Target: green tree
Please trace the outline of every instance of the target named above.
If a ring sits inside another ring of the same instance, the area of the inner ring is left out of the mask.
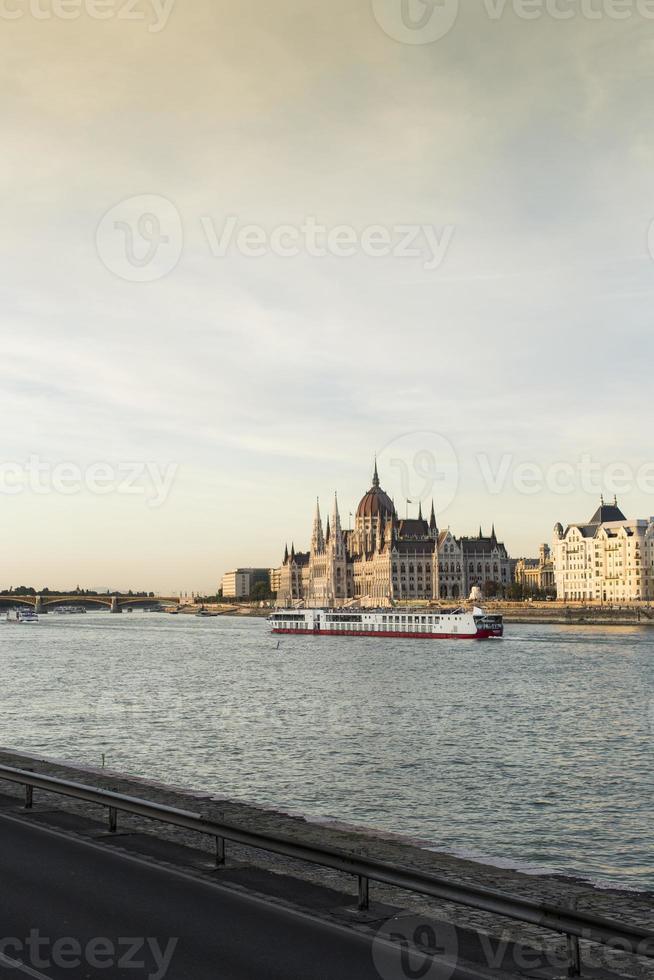
[[[262,580],[255,583],[251,590],[251,599],[254,601],[263,601],[271,598],[272,596],[268,583]]]

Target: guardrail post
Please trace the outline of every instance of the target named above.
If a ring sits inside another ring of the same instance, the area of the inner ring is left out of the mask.
[[[577,936],[567,935],[567,941],[569,962],[568,969],[568,977],[581,977],[581,962],[579,940]]]
[[[216,849],[216,867],[220,867],[225,865],[226,858],[225,855],[225,838],[217,836],[215,839]]]
[[[33,787],[26,784],[25,787],[25,809],[33,809]],[[25,770],[27,772],[33,772],[34,770],[30,768]]]
[[[581,959],[579,941],[579,937],[568,934],[566,935],[568,954],[568,977],[581,977]],[[574,913],[577,909],[578,900],[576,895],[571,899],[570,908]]]
[[[368,910],[369,906],[369,880],[366,876],[360,875],[358,877],[358,887],[359,891],[358,902],[358,910]]]
[[[109,817],[109,829],[110,833],[115,833],[117,829],[117,809],[114,807],[108,807]]]

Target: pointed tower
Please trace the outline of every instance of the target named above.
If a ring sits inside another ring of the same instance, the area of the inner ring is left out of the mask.
[[[381,553],[383,551],[386,535],[386,531],[387,519],[383,514],[380,520],[379,532],[376,543],[377,547],[377,551]]]
[[[328,515],[327,520],[325,536],[325,544],[328,545],[330,540],[330,520]]]
[[[434,502],[432,499],[430,519],[429,524],[430,530],[432,537],[436,537],[438,533],[438,530],[435,512]]]
[[[347,564],[344,540],[342,531],[338,506],[337,494],[335,494],[333,512],[330,527],[330,534],[328,552],[328,571],[332,603],[347,598]]]
[[[311,551],[312,555],[316,555],[324,553],[325,547],[325,543],[319,504],[319,500],[317,499],[315,516],[314,519],[311,543]]]
[[[335,492],[334,501],[334,506],[330,529],[330,543],[332,551],[335,557],[343,558],[345,554],[344,549],[344,544],[338,506],[337,494]]]
[[[422,510],[421,501],[419,501],[419,509],[418,520],[421,521],[423,520]]]
[[[492,526],[491,538],[491,542],[493,545],[497,544],[497,540],[496,536],[494,522]]]
[[[287,565],[289,560],[289,555],[288,546],[286,542],[284,556],[283,565]]]
[[[380,488],[380,482],[378,472],[376,456],[375,459],[374,466],[373,479],[372,484],[373,488]]]
[[[479,537],[480,541],[483,537],[483,534],[481,525],[480,524],[479,533]]]

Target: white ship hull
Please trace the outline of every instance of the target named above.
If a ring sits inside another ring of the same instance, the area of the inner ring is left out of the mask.
[[[30,610],[11,610],[4,616],[4,622],[11,624],[30,624],[39,622],[38,614]]]
[[[298,635],[359,636],[385,638],[435,639],[479,639],[500,638],[503,634],[502,616],[489,616],[477,607],[471,611],[462,610],[446,613],[442,613],[432,610],[409,610],[297,609],[279,609],[269,617],[272,633]]]

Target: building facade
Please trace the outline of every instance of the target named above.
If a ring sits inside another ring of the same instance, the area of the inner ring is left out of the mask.
[[[615,498],[613,505],[607,505],[602,498],[600,506],[588,523],[572,524],[564,530],[560,523],[555,526],[553,546],[555,579],[558,598],[565,601],[608,602],[651,601],[654,597],[654,518],[633,520],[628,520],[621,511]]]
[[[221,585],[222,597],[240,600],[246,600],[250,598],[254,584],[259,581],[270,582],[270,570],[259,568],[241,568],[223,574]]]
[[[549,546],[545,543],[540,545],[539,558],[522,558],[517,561],[515,571],[515,582],[522,586],[525,592],[534,592],[551,593],[555,591],[555,581],[554,564]]]
[[[278,568],[271,568],[269,571],[269,579],[270,591],[273,596],[277,596],[280,590],[281,582],[281,570]]]
[[[429,521],[423,517],[421,505],[417,518],[399,518],[392,500],[381,487],[377,467],[375,463],[372,485],[362,498],[356,510],[354,528],[347,530],[342,529],[336,496],[331,514],[324,527],[319,503],[316,507],[309,552],[299,552],[286,548],[282,565],[279,569],[277,599],[279,605],[298,603],[319,606],[341,605],[350,602],[377,606],[409,600],[465,599],[475,585],[483,588],[490,581],[501,587],[512,582],[513,564],[503,544],[496,539],[494,528],[491,536],[457,539],[450,530],[439,532],[433,502]]]

